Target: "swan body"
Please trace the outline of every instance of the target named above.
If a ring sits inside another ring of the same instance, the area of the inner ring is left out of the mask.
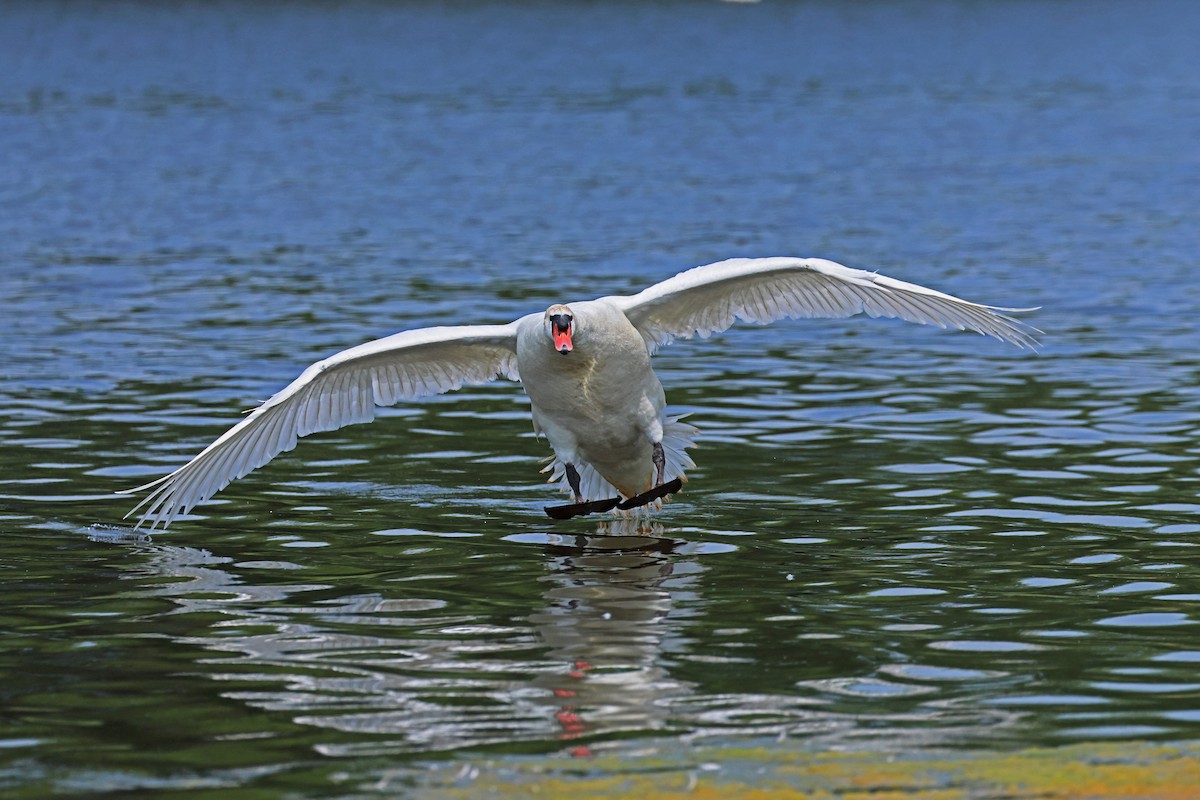
[[[665,393],[651,366],[649,352],[641,335],[616,304],[606,298],[569,305],[577,322],[569,355],[546,347],[546,338],[540,318],[523,318],[518,325],[517,358],[521,378],[530,399],[535,430],[547,437],[560,463],[588,466],[627,498],[652,488],[652,444],[663,439]]]
[[[555,305],[507,324],[437,327],[406,331],[350,348],[314,364],[179,469],[131,492],[152,490],[129,514],[143,510],[136,525],[165,526],[233,481],[295,446],[299,437],[374,419],[374,408],[504,377],[521,382],[530,400],[535,431],[545,435],[554,453],[550,479],[561,481],[579,504],[621,494],[629,502],[683,475],[693,464],[687,453],[697,429],[667,414],[663,389],[651,365],[651,354],[676,338],[705,337],[730,327],[738,320],[762,324],[786,317],[842,318],[861,313],[978,332],[1032,350],[1035,330],[1003,312],[1031,311],[983,305],[824,259],[778,258],[733,259],[691,269],[636,294]]]

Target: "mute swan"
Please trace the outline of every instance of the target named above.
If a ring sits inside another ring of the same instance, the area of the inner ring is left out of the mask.
[[[763,324],[786,317],[841,318],[861,313],[977,332],[1033,350],[1035,328],[1000,312],[1034,311],[981,305],[909,283],[822,259],[777,257],[732,259],[691,269],[635,294],[557,305],[506,324],[435,327],[402,332],[348,349],[316,363],[175,472],[124,493],[152,490],[126,517],[144,509],[136,525],[165,526],[230,483],[296,445],[298,437],[373,420],[375,407],[488,382],[499,376],[521,382],[529,398],[535,431],[545,435],[554,453],[551,480],[563,481],[575,504],[546,508],[556,518],[662,502],[660,498],[679,489],[686,469],[694,465],[687,453],[697,429],[665,413],[664,391],[650,364],[654,350],[677,339],[725,331],[737,320]]]

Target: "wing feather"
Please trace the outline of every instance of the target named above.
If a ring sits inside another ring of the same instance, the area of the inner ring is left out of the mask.
[[[141,513],[137,526],[164,527],[238,478],[263,465],[282,452],[293,449],[300,437],[374,419],[374,407],[487,382],[499,376],[517,380],[516,349],[517,324],[500,326],[468,326],[432,328],[403,332],[342,351],[307,368],[297,379],[249,414],[177,471],[124,493],[152,490],[129,514]]]
[[[983,305],[889,277],[816,258],[761,258],[753,259],[732,259],[688,270],[632,296],[607,298],[619,305],[641,333],[652,351],[678,338],[706,337],[729,328],[738,320],[763,324],[784,318],[842,318],[864,313],[872,317],[892,318],[962,330],[972,330],[1024,348],[1035,349],[1037,330],[1008,313],[1037,310]]]

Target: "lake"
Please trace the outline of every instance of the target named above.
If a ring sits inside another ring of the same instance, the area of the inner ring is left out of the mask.
[[[967,2],[903,0],[887,3],[6,3],[0,20],[0,577],[0,793],[11,796],[369,797],[616,796],[765,789],[796,797],[870,789],[964,796],[1185,796],[1200,778],[1200,388],[1200,227],[1200,7],[1188,0]],[[555,302],[634,292],[686,268],[735,256],[821,256],[995,305],[1041,308],[1022,317],[1042,331],[1039,354],[973,335],[883,320],[789,321],[671,345],[654,358],[670,402],[703,431],[686,490],[646,527],[593,517],[554,523],[541,508],[563,500],[538,472],[549,448],[534,436],[521,387],[503,381],[381,411],[377,422],[312,437],[153,537],[133,529],[125,489],[173,470],[317,358],[414,326],[505,322]]]

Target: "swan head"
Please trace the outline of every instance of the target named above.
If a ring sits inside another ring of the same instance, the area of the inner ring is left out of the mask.
[[[558,304],[550,307],[545,314],[545,320],[546,328],[553,342],[554,349],[562,355],[568,355],[573,349],[573,337],[575,330],[574,316],[570,308],[565,305]]]

